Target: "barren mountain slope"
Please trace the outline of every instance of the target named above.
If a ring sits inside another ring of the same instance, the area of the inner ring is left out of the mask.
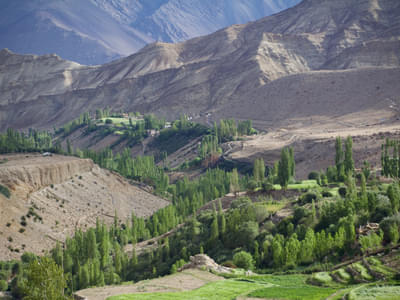
[[[175,117],[181,113],[186,113],[205,122],[210,121],[199,117],[207,112],[212,113],[212,118],[229,117],[257,119],[263,125],[274,124],[277,119],[287,121],[302,117],[310,117],[317,114],[312,103],[330,104],[323,108],[323,114],[328,116],[351,112],[367,113],[387,97],[397,104],[400,86],[391,83],[399,74],[400,48],[400,3],[396,0],[351,0],[329,1],[304,0],[301,4],[275,15],[249,24],[232,26],[208,36],[197,38],[178,44],[156,43],[143,48],[140,52],[131,56],[102,66],[90,68],[79,67],[68,73],[68,85],[52,93],[52,87],[43,87],[43,95],[36,98],[16,87],[14,81],[0,80],[1,99],[0,127],[3,131],[8,126],[19,128],[36,127],[47,128],[64,123],[85,111],[107,106],[131,111],[152,112],[168,117]],[[11,60],[24,60],[4,51],[0,55],[4,65]],[[376,82],[386,87],[382,94],[364,92],[373,87],[378,88]],[[338,81],[341,85],[326,86],[327,80]],[[32,84],[41,79],[41,74]],[[0,78],[5,77],[2,71]]]
[[[185,40],[197,36],[211,33],[221,28],[237,23],[243,23],[255,20],[274,13],[298,3],[301,0],[198,0],[194,1],[170,0],[30,0],[2,0],[0,4],[0,49],[5,47],[19,53],[40,54],[56,53],[63,58],[76,61],[83,64],[101,64],[133,53],[147,44],[158,40],[168,42],[175,42]]]
[[[138,216],[149,216],[155,211],[167,205],[166,201],[130,184],[127,180],[116,174],[100,168],[90,160],[60,156],[44,157],[34,154],[22,155],[1,155],[0,159],[8,158],[8,162],[0,164],[0,184],[8,187],[12,193],[9,199],[0,194],[0,260],[16,258],[24,251],[31,251],[39,254],[42,250],[47,250],[54,246],[56,240],[61,241],[74,233],[77,228],[83,229],[95,226],[97,217],[107,223],[111,223],[116,212],[119,218],[124,221],[130,217],[132,213]],[[23,219],[27,224],[23,225]]]

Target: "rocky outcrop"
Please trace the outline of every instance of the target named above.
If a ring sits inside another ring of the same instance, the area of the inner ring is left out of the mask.
[[[181,271],[188,269],[198,269],[211,271],[219,273],[232,273],[233,271],[232,269],[218,265],[214,260],[207,255],[203,254],[198,254],[194,256],[190,256],[190,262],[186,264],[178,270]]]
[[[29,187],[34,191],[52,185],[59,184],[77,175],[92,171],[95,165],[91,159],[79,159],[71,157],[66,157],[58,155],[47,157],[25,155],[25,159],[19,160],[15,163],[11,161],[6,164],[0,165],[0,182],[8,187],[12,190],[14,190],[21,186]]]

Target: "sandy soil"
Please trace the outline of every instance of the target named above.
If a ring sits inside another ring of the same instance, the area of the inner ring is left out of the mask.
[[[43,157],[39,155],[27,154],[29,155],[14,155],[0,156],[0,161],[4,158],[8,159],[7,163],[0,164],[0,184],[8,186],[12,194],[10,200],[0,195],[0,259],[18,258],[23,251],[30,251],[38,254],[54,246],[55,241],[63,241],[67,236],[71,236],[78,228],[84,229],[95,226],[97,217],[107,223],[112,223],[116,211],[120,220],[126,221],[133,213],[138,216],[149,216],[155,211],[169,204],[169,202],[153,195],[139,187],[131,184],[118,174],[100,168],[91,161],[70,157],[61,156]],[[42,221],[26,215],[30,209],[43,219]],[[22,217],[26,218],[27,226],[21,225]]]

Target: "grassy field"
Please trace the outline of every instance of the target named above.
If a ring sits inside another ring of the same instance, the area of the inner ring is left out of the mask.
[[[129,125],[129,118],[117,118],[111,117],[108,117],[100,119],[105,123],[107,119],[108,119],[112,120],[112,124],[116,125],[117,124],[124,124]],[[138,119],[136,119],[132,117],[132,123],[135,124],[137,120]]]
[[[304,180],[299,183],[289,184],[287,188],[289,190],[298,190],[302,189],[315,188],[319,187],[319,186],[316,180]],[[274,187],[275,190],[280,190],[282,189],[280,185],[279,184],[275,184]]]
[[[230,300],[235,299],[240,296],[246,296],[263,298],[286,299],[324,299],[328,296],[334,293],[337,289],[312,286],[306,283],[307,276],[301,275],[293,275],[273,276],[268,275],[264,276],[256,276],[219,281],[208,284],[198,289],[192,291],[168,293],[159,293],[137,294],[115,296],[107,298],[109,300],[134,300],[138,299],[143,300],[151,299],[172,300],[201,300],[205,299],[220,300]]]
[[[368,285],[366,286],[364,285],[360,287],[352,290],[348,295],[348,299],[353,300],[371,300],[375,299],[382,300],[395,300],[400,299],[400,286],[380,285]]]
[[[304,275],[288,275],[274,276],[261,276],[257,281],[261,280],[261,281],[272,284],[272,286],[267,288],[259,289],[254,291],[249,294],[250,297],[266,298],[271,299],[294,299],[298,300],[307,299],[315,300],[320,299],[324,299],[328,296],[334,293],[338,289],[331,288],[319,287],[307,284],[306,281],[308,277]]]
[[[164,300],[204,300],[208,299],[215,300],[230,300],[235,298],[240,295],[245,295],[256,289],[258,289],[271,285],[267,283],[261,283],[242,281],[235,279],[229,279],[208,284],[198,289],[192,291],[168,293],[159,293],[137,294],[115,296],[107,298],[107,300],[136,300],[134,299],[147,300],[157,299]]]

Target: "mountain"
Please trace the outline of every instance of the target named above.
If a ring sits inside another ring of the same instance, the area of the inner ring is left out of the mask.
[[[134,55],[100,66],[88,67],[65,61],[56,56],[17,55],[6,50],[0,51],[0,127],[3,131],[8,126],[23,129],[31,127],[48,128],[62,124],[76,117],[82,112],[108,106],[116,110],[152,112],[170,119],[185,113],[200,121],[209,123],[219,118],[234,117],[240,119],[252,119],[258,127],[268,129],[295,123],[304,124],[317,120],[321,123],[361,123],[365,126],[382,122],[394,122],[398,117],[400,86],[396,83],[400,77],[400,3],[396,0],[305,0],[299,4],[278,14],[243,25],[235,25],[206,36],[195,38],[178,44],[156,43],[148,45]]]
[[[154,41],[177,42],[198,36],[211,33],[221,28],[237,23],[242,23],[254,20],[269,15],[296,4],[300,0],[203,0],[199,1],[175,0],[135,0],[131,1],[123,0],[33,0],[3,0],[0,4],[0,48],[6,48],[19,53],[46,54],[55,53],[63,58],[90,65],[108,62],[114,59],[132,54],[147,44]]]

